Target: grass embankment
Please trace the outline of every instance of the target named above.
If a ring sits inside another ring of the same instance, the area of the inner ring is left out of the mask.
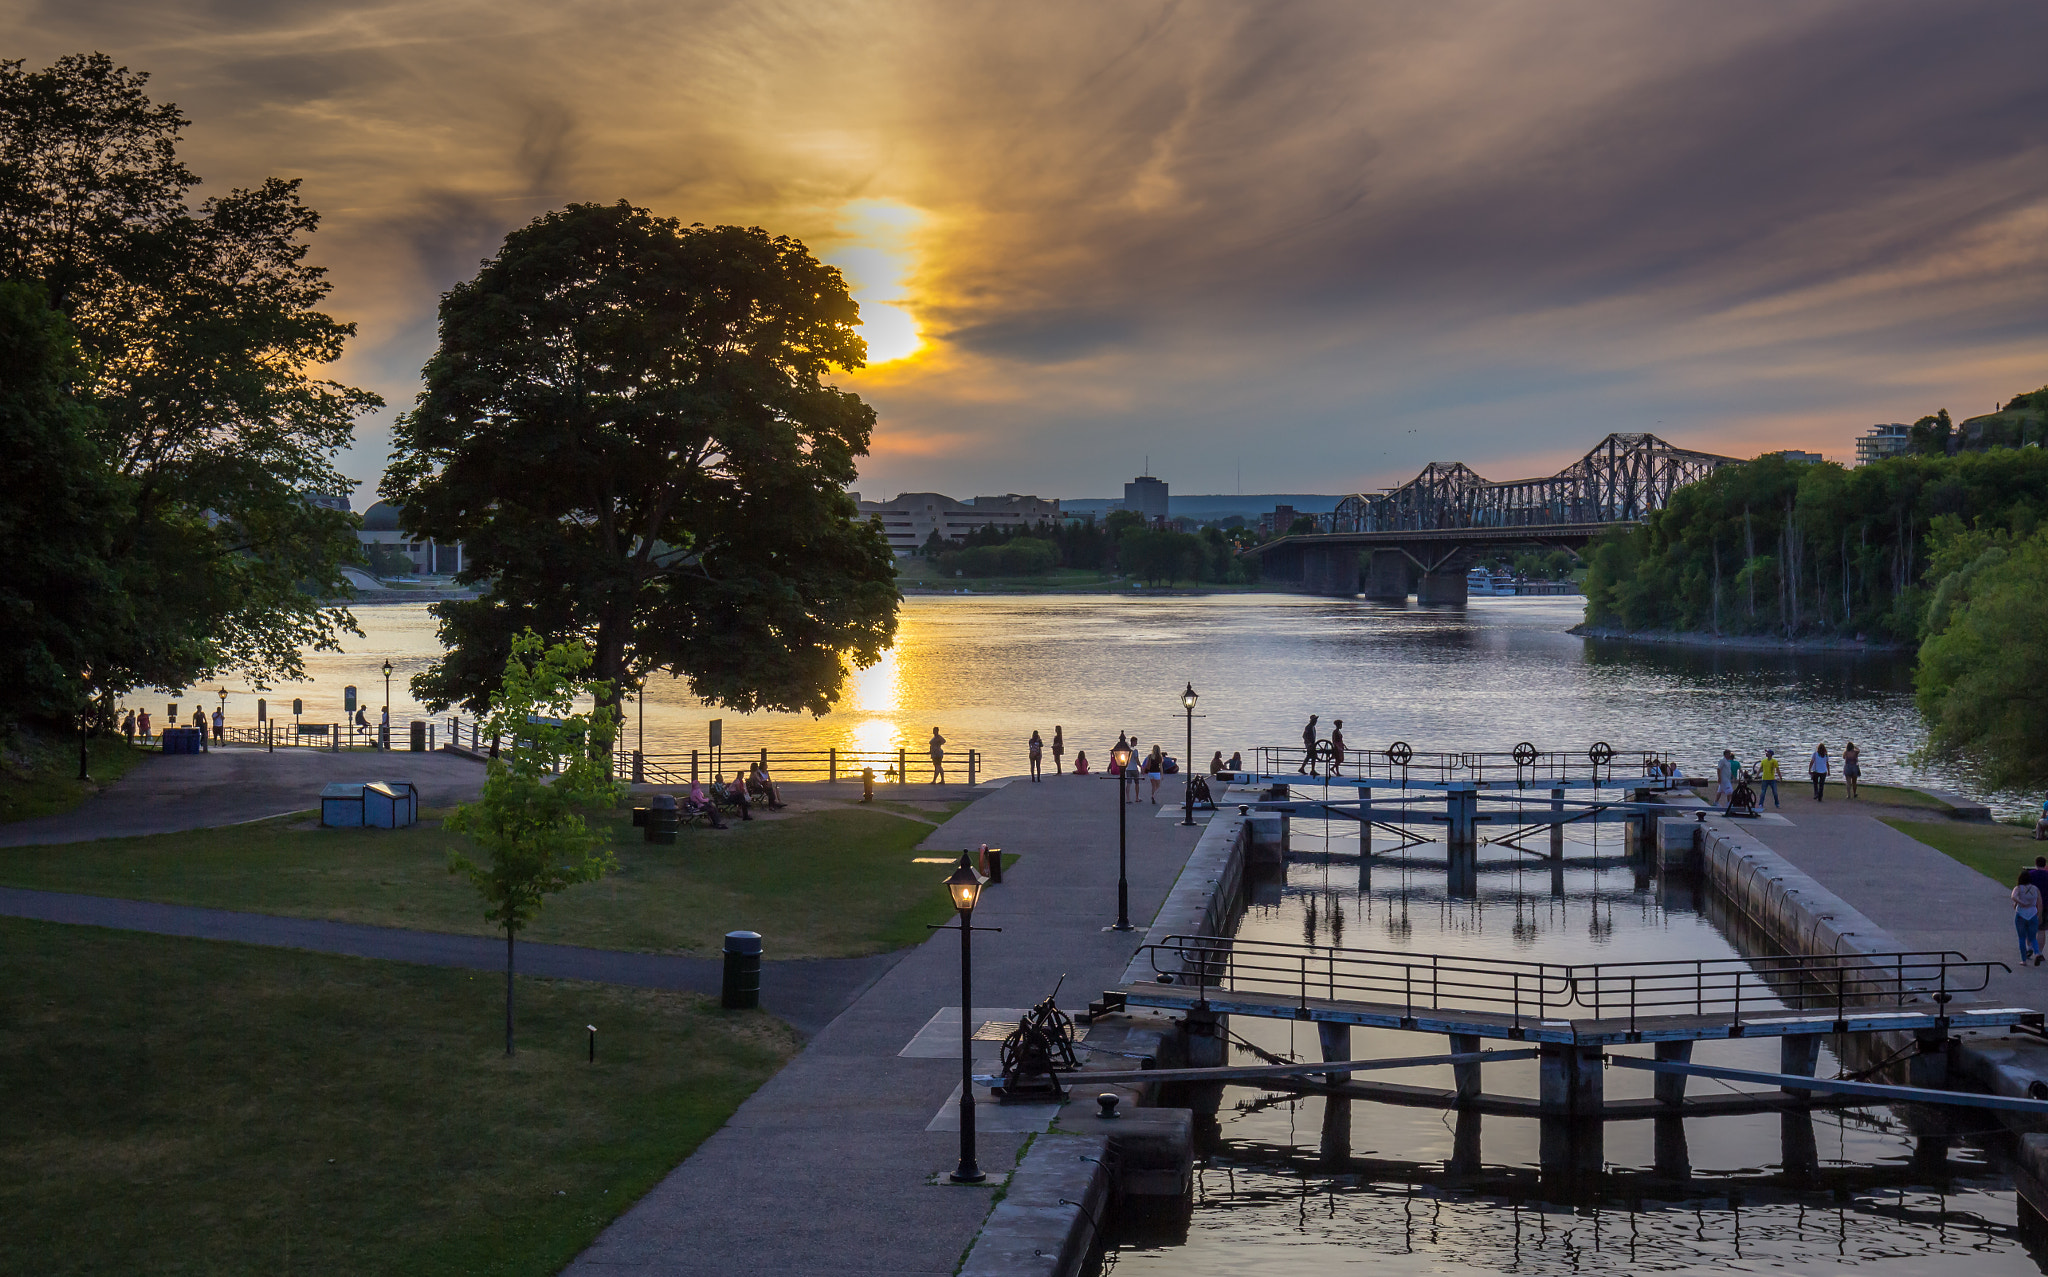
[[[0,1133],[0,1271],[15,1273],[262,1273],[553,1274],[695,1147],[794,1052],[792,1032],[761,1012],[729,1013],[694,995],[526,979],[518,986],[520,1055],[502,1056],[503,976],[0,919],[0,1084],[10,1114]],[[586,1023],[599,1027],[598,1063],[586,1064]]]
[[[647,845],[624,811],[612,816],[619,869],[604,879],[552,896],[521,939],[653,952],[715,954],[726,931],[749,928],[766,935],[774,958],[837,957],[881,952],[924,940],[926,924],[952,916],[935,866],[912,864],[916,846],[933,826],[897,815],[848,806],[735,825],[727,830],[684,828],[674,846]],[[458,841],[433,819],[409,830],[319,830],[303,815],[214,830],[53,846],[0,849],[0,884],[457,933],[493,934],[473,888],[447,871],[448,852]]]
[[[2048,854],[2048,844],[2032,840],[2031,827],[1997,822],[1881,817],[1887,825],[1986,875],[1995,882],[2011,886],[2020,867],[2030,866],[2037,855]]]
[[[65,812],[77,807],[84,799],[123,775],[145,754],[118,737],[95,737],[88,753],[91,781],[78,781],[78,742],[76,737],[61,738],[20,730],[0,745],[0,823]]]

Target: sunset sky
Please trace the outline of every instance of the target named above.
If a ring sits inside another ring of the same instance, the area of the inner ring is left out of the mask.
[[[0,0],[0,55],[43,66],[65,52],[99,50],[152,76],[151,92],[194,117],[184,154],[213,193],[274,175],[304,177],[337,314],[361,326],[338,376],[408,405],[433,342],[436,298],[534,214],[570,202],[626,199],[687,221],[750,223],[799,237],[850,276],[877,363],[845,379],[882,415],[860,489],[1110,496],[1145,463],[1185,493],[1255,491],[1350,492],[1401,481],[1431,458],[1465,460],[1495,479],[1554,471],[1609,430],[1650,430],[1682,444],[1741,455],[1790,445],[1846,458],[1864,427],[1946,407],[1964,418],[2048,378],[2048,4],[2010,3],[1620,3],[687,3],[485,0]],[[388,448],[388,413],[362,426],[347,472],[374,483]]]

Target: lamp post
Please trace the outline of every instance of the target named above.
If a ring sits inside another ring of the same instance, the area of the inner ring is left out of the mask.
[[[385,687],[385,693],[379,728],[379,748],[389,750],[389,712],[391,703],[390,682],[394,667],[387,658],[382,665]]]
[[[1192,747],[1192,717],[1199,696],[1189,681],[1182,697],[1186,713],[1187,740],[1185,760],[1183,767],[1184,785],[1184,813],[1183,826],[1193,826],[1192,809],[1192,783],[1195,760]]]
[[[982,1183],[986,1178],[977,1163],[972,1067],[972,1046],[974,1027],[972,1016],[971,919],[984,879],[971,866],[968,855],[963,852],[957,867],[945,882],[959,917],[961,940],[962,1075],[959,1119],[960,1127],[960,1148],[958,1165],[949,1178],[956,1183]]]
[[[1128,905],[1126,807],[1123,798],[1123,785],[1133,758],[1133,752],[1127,747],[1119,747],[1113,751],[1112,757],[1118,769],[1116,792],[1119,812],[1119,853],[1118,918],[1111,931],[1128,932],[1135,929],[1129,918]]]

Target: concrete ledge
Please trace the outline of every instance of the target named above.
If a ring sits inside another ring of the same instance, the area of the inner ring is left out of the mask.
[[[1244,870],[1250,843],[1249,818],[1237,814],[1234,808],[1221,804],[1218,812],[1209,822],[1148,929],[1148,940],[1158,941],[1169,935],[1225,935],[1243,891]],[[1152,958],[1141,950],[1127,967],[1121,982],[1130,983],[1153,979]]]
[[[1951,791],[1917,787],[1906,787],[1935,801],[1941,805],[1946,815],[1953,819],[1990,821],[1993,813],[1986,804]]]
[[[1036,1137],[980,1231],[959,1270],[960,1277],[1066,1277],[1079,1272],[1085,1262],[1108,1202],[1108,1140],[1100,1136],[1053,1133]]]

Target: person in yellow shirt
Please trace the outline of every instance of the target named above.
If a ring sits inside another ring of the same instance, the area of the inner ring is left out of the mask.
[[[1777,788],[1777,784],[1780,774],[1780,767],[1773,750],[1766,750],[1763,758],[1758,765],[1759,786],[1758,803],[1760,807],[1763,794],[1767,792],[1770,796],[1774,808],[1780,807]]]

